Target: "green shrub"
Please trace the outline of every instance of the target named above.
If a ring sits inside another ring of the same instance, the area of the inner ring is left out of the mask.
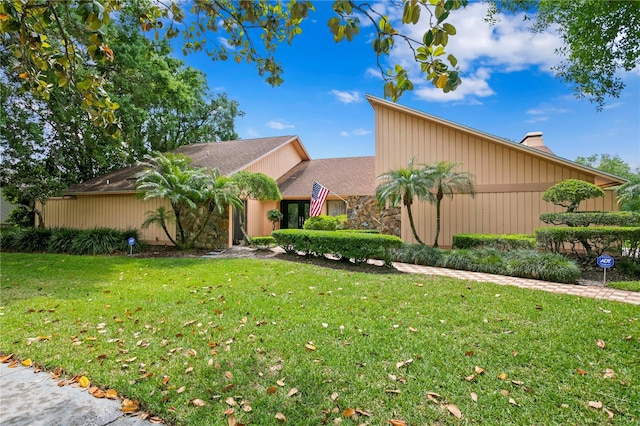
[[[306,230],[320,230],[331,231],[336,230],[338,223],[338,219],[334,216],[320,215],[318,216],[310,217],[305,220],[303,227]]]
[[[566,225],[570,227],[586,227],[590,225],[603,226],[608,226],[631,227],[640,226],[640,213],[628,211],[608,211],[604,212],[579,212],[569,213],[565,212],[559,213],[544,213],[540,215],[540,220],[547,224],[560,225]]]
[[[422,244],[403,244],[403,246],[396,250],[394,254],[395,261],[421,265],[438,267],[442,266],[443,254],[443,250]]]
[[[270,236],[261,236],[257,237],[251,237],[251,244],[259,250],[268,250],[273,246],[275,245],[276,241],[274,237]]]
[[[82,230],[72,242],[69,252],[73,254],[87,254],[91,255],[102,254],[109,254],[120,251],[123,252],[128,252],[133,249],[127,243],[128,238],[132,237],[136,238],[136,244],[132,247],[138,251],[142,247],[138,240],[138,232],[135,230],[118,230],[107,228],[93,228],[95,229]]]
[[[47,246],[46,251],[52,253],[66,253],[70,252],[73,241],[82,231],[77,229],[65,228],[52,228],[52,233]]]
[[[306,255],[320,256],[331,255],[358,263],[364,262],[370,259],[382,259],[386,264],[390,264],[393,251],[402,245],[402,240],[397,237],[388,235],[340,231],[329,231],[286,229],[274,231],[272,235],[278,244],[288,253],[301,252]]]
[[[566,208],[568,213],[576,211],[582,201],[593,198],[605,196],[604,191],[595,184],[580,180],[574,179],[568,179],[552,186],[545,191],[542,197],[543,200]]]
[[[619,261],[615,263],[615,268],[620,272],[631,277],[640,277],[640,263],[635,259],[628,259],[624,258]]]
[[[445,254],[442,262],[443,266],[448,268],[495,274],[505,274],[504,260],[503,259],[504,253],[498,249],[492,248],[481,248],[479,249],[462,249],[452,250]]]
[[[533,235],[523,234],[458,234],[453,236],[452,248],[456,249],[473,248],[492,247],[502,251],[521,249],[536,249],[536,240]]]
[[[605,253],[636,259],[640,254],[640,227],[559,227],[555,228],[542,228],[535,231],[538,247],[550,252],[570,254],[580,257],[594,258]]]
[[[24,253],[39,252],[45,252],[52,233],[51,229],[45,228],[23,227],[14,227],[3,230],[2,237],[1,247],[3,251],[26,252]]]
[[[560,255],[555,253],[544,253],[528,250],[516,250],[518,251],[507,252],[505,257],[506,275],[543,280],[548,281],[566,283],[575,283],[580,276],[580,268],[575,262]]]

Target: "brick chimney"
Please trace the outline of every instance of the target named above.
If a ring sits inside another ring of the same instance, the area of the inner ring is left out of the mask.
[[[538,131],[539,132],[530,132],[526,134],[524,138],[520,142],[520,144],[539,150],[546,153],[554,155],[554,153],[544,144],[543,137],[543,133]]]

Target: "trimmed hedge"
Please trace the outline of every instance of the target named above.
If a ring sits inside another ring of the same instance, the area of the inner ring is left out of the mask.
[[[383,260],[388,266],[391,262],[393,251],[402,246],[402,240],[396,236],[348,231],[327,231],[311,230],[285,229],[273,231],[272,235],[278,244],[288,253],[294,253],[301,252],[306,255],[320,256],[331,255],[358,263],[362,263],[370,259],[376,259]]]
[[[536,239],[540,248],[555,253],[568,253],[578,256],[584,256],[584,251],[588,257],[596,257],[604,253],[619,255],[633,259],[637,259],[640,255],[640,227],[559,227],[557,228],[542,228],[535,231]]]
[[[323,215],[318,216],[310,217],[305,220],[303,227],[306,230],[326,230],[324,231],[342,230],[346,227],[347,217],[346,215],[333,216]]]
[[[136,238],[136,243],[133,247],[133,251],[139,252],[147,245],[139,241],[139,233],[136,229],[124,230],[118,230],[107,228],[98,228],[83,230],[67,228],[26,228],[16,227],[1,230],[0,251],[23,252],[45,252],[79,254],[109,254],[120,251],[128,253],[131,249],[126,241],[130,237]]]
[[[504,251],[523,249],[536,249],[536,240],[533,235],[525,234],[458,234],[453,236],[452,248],[459,249],[489,247]]]
[[[276,244],[276,239],[271,236],[261,236],[257,237],[251,237],[251,245],[258,249],[259,250],[267,250],[269,249]]]
[[[640,213],[628,211],[611,211],[599,212],[549,213],[544,213],[540,215],[540,220],[547,224],[560,225],[566,225],[570,227],[586,227],[590,225],[605,226],[632,227],[640,226]]]
[[[396,251],[395,261],[438,267],[519,277],[567,283],[575,283],[580,276],[580,270],[576,262],[555,253],[543,253],[532,250],[523,249],[519,250],[503,251],[493,248],[441,250],[436,248],[414,244],[406,244]]]

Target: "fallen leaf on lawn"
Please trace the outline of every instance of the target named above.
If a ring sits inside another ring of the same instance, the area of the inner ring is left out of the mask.
[[[472,392],[470,395],[472,400],[475,402],[479,401],[478,400],[478,397],[476,393]]]
[[[501,394],[504,396],[508,396],[510,392],[508,390],[504,389],[502,391],[501,389]]]
[[[484,369],[478,366],[475,366],[474,370],[476,374],[480,375],[481,374],[484,372]]]
[[[233,374],[229,371],[225,371],[225,376],[227,379],[231,379],[233,378]]]
[[[186,386],[182,386],[175,391],[179,394],[185,391],[186,390]]]
[[[624,340],[632,340],[633,336],[631,335],[629,335],[625,337]]]
[[[276,382],[280,387],[284,387],[285,383],[285,378],[283,378],[276,381]]]
[[[407,426],[407,423],[404,421],[402,420],[392,419],[388,422],[393,426]]]
[[[164,375],[162,380],[162,384],[165,385],[169,382],[171,377],[167,375]]]
[[[525,383],[521,381],[512,380],[511,382],[516,385],[519,386],[523,385]]]
[[[417,332],[417,329],[413,328],[414,327],[410,327],[407,329],[411,332]]]
[[[509,403],[515,406],[519,406],[519,405],[513,398],[509,398]]]
[[[601,409],[603,406],[602,402],[600,401],[589,401],[588,403],[589,407],[597,409]]]
[[[112,389],[108,389],[105,394],[105,397],[108,399],[116,399],[118,398],[118,394],[116,390]]]
[[[194,406],[199,407],[205,406],[206,404],[206,402],[204,400],[200,399],[195,399],[191,400],[191,402]]]
[[[227,392],[232,389],[236,386],[236,385],[232,383],[224,386],[221,390],[223,393],[226,392]]]
[[[465,376],[465,380],[470,382],[471,381],[475,378],[475,375],[471,374],[473,375],[470,375],[466,377]]]
[[[607,378],[613,378],[617,375],[615,373],[612,369],[606,368],[608,369],[605,369],[604,377]]]
[[[337,392],[333,392],[331,395],[331,400],[334,401],[339,397],[339,394]]]
[[[596,342],[597,346],[603,349],[604,349],[606,345],[605,346],[605,342],[601,339],[597,339]]]
[[[600,307],[598,309],[602,312],[608,314],[612,313],[610,312],[612,311],[604,309]]]
[[[501,380],[506,380],[507,376],[505,373],[502,373],[498,375],[498,378]]]
[[[120,411],[125,412],[133,412],[138,411],[139,407],[139,404],[137,400],[124,399],[122,403]]]
[[[13,356],[13,354],[11,354],[4,356],[0,357],[0,363],[6,363],[10,362],[10,361]]]
[[[266,394],[274,394],[277,390],[277,388],[273,386],[272,386],[268,388],[267,388],[266,392],[268,393]]]
[[[357,408],[355,409],[356,413],[357,413],[363,416],[370,417],[371,417],[371,414],[362,410],[363,409]]]
[[[286,422],[286,418],[285,415],[279,412],[275,414],[275,417],[276,419],[282,422]]]
[[[465,356],[469,356],[469,357],[473,355],[474,353],[474,351],[467,351],[466,353],[465,351]]]
[[[246,412],[250,412],[252,411],[252,407],[249,405],[245,403],[243,406],[243,411]]]
[[[236,404],[236,402],[234,398],[232,397],[227,397],[225,400],[226,403],[230,406],[235,406]]]
[[[235,409],[231,407],[227,409],[223,412],[223,414],[228,416],[229,415],[233,414],[235,411]]]
[[[387,393],[398,394],[402,393],[401,392],[401,391],[397,389],[388,389],[384,391]]]
[[[91,395],[93,395],[99,388],[96,386],[92,386],[90,387],[89,387],[87,392]]]
[[[447,404],[446,407],[449,412],[454,415],[457,419],[461,419],[462,415],[462,414],[459,408],[454,404]]]
[[[611,420],[614,416],[614,413],[606,408],[607,407],[603,407],[603,411],[606,413],[607,413],[608,416]]]
[[[26,359],[21,362],[21,363],[23,366],[30,367],[32,364],[32,360],[29,358]]]
[[[238,425],[236,421],[234,416],[232,415],[228,417],[228,426],[236,426]]]
[[[192,372],[194,368],[192,366],[188,367],[185,371],[185,374],[191,373]]]
[[[432,392],[427,392],[427,399],[434,402],[438,402],[437,398],[441,398],[441,397],[438,393]]]
[[[86,388],[90,383],[89,379],[85,376],[83,376],[78,379],[78,383],[82,388]]]
[[[588,373],[584,370],[580,369],[576,369],[576,372],[580,375],[587,375]]]
[[[189,349],[188,354],[188,356],[191,356],[196,357],[197,356],[197,352],[193,349]]]
[[[182,327],[185,327],[193,324],[197,321],[193,320],[190,320],[192,321],[188,321],[182,325],[184,326]]]
[[[352,417],[355,414],[355,410],[351,408],[347,408],[343,410],[343,414],[342,412],[343,417],[348,418]]]
[[[311,351],[315,351],[316,349],[316,347],[310,342],[309,342],[305,344],[305,346],[306,350]]]
[[[93,396],[100,399],[105,397],[106,395],[105,391],[102,390],[102,389],[98,389],[91,395]]]
[[[291,388],[287,395],[288,396],[290,397],[298,393],[298,389],[294,387],[295,388]]]

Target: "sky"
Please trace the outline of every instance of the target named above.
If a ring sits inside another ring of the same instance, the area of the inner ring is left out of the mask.
[[[398,104],[519,143],[528,132],[541,131],[546,145],[557,155],[570,160],[595,154],[619,155],[634,170],[640,167],[640,69],[621,75],[626,87],[619,99],[608,99],[603,111],[597,112],[596,105],[585,99],[577,99],[570,87],[555,77],[550,69],[562,60],[554,51],[563,44],[555,32],[532,35],[521,15],[505,16],[494,26],[485,23],[486,5],[481,2],[471,2],[465,9],[454,12],[448,20],[457,28],[457,35],[450,37],[446,52],[455,54],[462,72],[462,84],[456,91],[444,94],[416,76],[414,91],[404,93]],[[202,53],[183,56],[177,48],[175,56],[206,73],[210,89],[215,93],[226,93],[230,99],[238,101],[244,116],[236,120],[236,131],[242,139],[288,135],[298,135],[312,159],[374,155],[374,110],[364,97],[369,94],[383,99],[383,83],[371,44],[374,28],[364,25],[353,41],[335,43],[327,25],[332,14],[330,1],[315,1],[316,11],[302,24],[303,33],[295,38],[291,45],[281,44],[275,56],[284,68],[283,85],[270,87],[252,64],[212,61]],[[384,65],[399,63],[410,69],[416,68],[407,49],[395,49]],[[425,28],[418,26],[402,27],[421,38]],[[392,19],[401,11],[390,8],[386,11]],[[222,42],[221,33],[209,37]],[[380,7],[391,6],[383,2]]]

